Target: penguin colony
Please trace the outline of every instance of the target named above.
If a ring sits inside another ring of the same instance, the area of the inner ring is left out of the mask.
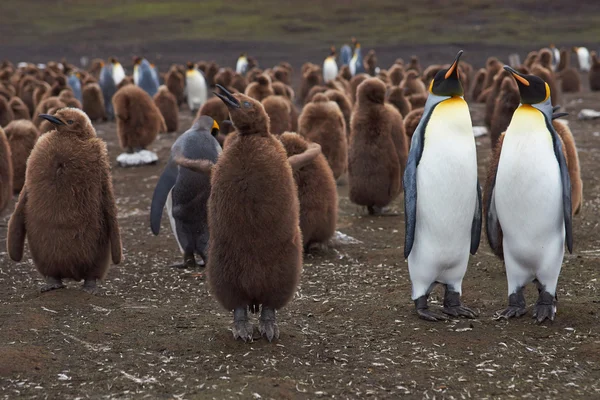
[[[492,58],[476,72],[457,54],[451,63],[422,68],[416,55],[406,64],[399,58],[387,71],[379,68],[374,50],[363,56],[360,43],[353,37],[350,45],[341,46],[339,61],[333,45],[321,66],[310,62],[302,66],[299,95],[290,87],[294,71],[287,62],[262,70],[255,59],[243,53],[233,68],[220,68],[215,62],[174,65],[162,76],[146,58],[134,57],[131,77],[118,59],[94,60],[87,71],[65,64],[50,63],[43,68],[25,64],[17,68],[7,62],[0,64],[0,139],[0,211],[15,207],[8,224],[8,254],[15,262],[23,259],[26,241],[35,265],[46,281],[41,291],[63,288],[65,278],[83,282],[83,290],[96,294],[98,281],[105,277],[109,264],[122,262],[122,246],[106,144],[97,136],[92,122],[116,120],[118,140],[126,156],[137,156],[136,166],[159,161],[149,149],[159,133],[179,131],[179,110],[185,106],[196,115],[193,125],[176,139],[154,191],[150,213],[150,230],[158,236],[164,207],[183,260],[171,266],[192,269],[205,267],[210,290],[222,306],[233,313],[233,337],[250,342],[256,337],[249,313],[258,313],[258,331],[271,342],[279,337],[276,313],[291,300],[300,281],[304,253],[318,247],[326,250],[336,232],[338,205],[337,184],[348,185],[350,201],[373,215],[398,214],[386,207],[404,191],[405,240],[404,255],[407,260],[416,315],[431,322],[457,317],[477,318],[478,312],[462,304],[461,296],[469,255],[478,252],[482,228],[494,253],[503,260],[507,273],[508,302],[500,317],[518,317],[527,313],[523,288],[534,281],[540,293],[532,314],[539,323],[556,318],[556,289],[565,249],[573,251],[573,218],[583,207],[583,185],[574,137],[555,107],[559,93],[581,91],[580,71],[570,66],[570,51],[553,47],[530,53],[521,67],[513,69]],[[485,122],[491,134],[493,154],[483,189],[478,182],[476,148],[468,102],[485,103]],[[573,47],[579,70],[588,73],[591,90],[600,90],[600,65],[595,53]],[[445,287],[441,312],[429,309],[428,298],[437,283]],[[11,206],[12,194],[20,194]]]

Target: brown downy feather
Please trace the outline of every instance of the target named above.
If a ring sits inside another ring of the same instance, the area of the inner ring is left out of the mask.
[[[95,83],[91,83],[84,86],[82,90],[82,102],[83,110],[88,116],[92,121],[105,120],[106,116],[104,98],[99,84]]]
[[[13,192],[13,175],[11,151],[6,135],[1,126],[0,129],[0,213],[6,209],[12,198]]]
[[[412,70],[407,71],[405,78],[401,84],[400,87],[404,88],[406,96],[415,95],[422,95],[427,93],[427,88],[423,82],[419,77],[416,71]]]
[[[13,111],[9,104],[9,102],[2,96],[0,96],[0,127],[4,127],[8,125],[9,123],[15,119],[15,116]]]
[[[489,222],[487,217],[488,215],[488,206],[492,193],[492,185],[495,179],[497,173],[504,137],[505,139],[505,132],[503,132],[498,139],[496,146],[493,150],[488,168],[483,195],[483,216],[485,220],[486,228]],[[497,224],[498,238],[498,248],[492,248],[493,253],[502,260],[504,260],[503,249],[503,236],[502,229],[498,220]]]
[[[358,74],[353,77],[352,77],[350,81],[351,98],[353,105],[356,101],[357,89],[360,84],[369,78],[370,77],[366,74]]]
[[[42,123],[46,121],[38,116],[41,114],[47,114],[50,109],[57,109],[62,108],[67,106],[57,97],[51,97],[42,101],[37,107],[35,111],[35,115],[33,121],[36,127],[41,128]],[[44,132],[41,129],[40,132]]]
[[[170,92],[174,95],[177,101],[178,106],[185,102],[185,97],[184,93],[185,89],[185,75],[181,73],[176,65],[172,65],[166,75],[165,80],[165,84]]]
[[[291,127],[291,105],[288,99],[282,96],[271,95],[262,100],[262,104],[270,120],[271,134],[276,135],[280,135],[287,131],[290,131]]]
[[[15,120],[24,119],[29,120],[31,119],[29,110],[24,102],[20,98],[16,96],[10,99],[9,105],[13,111],[14,117]]]
[[[487,72],[486,69],[481,68],[476,74],[474,79],[474,83],[470,98],[475,101],[479,102],[479,98],[483,90],[484,82],[485,84],[486,76]]]
[[[413,135],[422,117],[425,108],[417,108],[410,111],[404,119],[404,125],[406,134],[408,138],[412,138]]]
[[[565,156],[569,173],[571,185],[572,214],[575,215],[581,211],[583,200],[583,183],[581,177],[580,163],[574,137],[568,126],[558,120],[554,120],[552,125],[561,139],[563,146],[563,153]]]
[[[308,248],[312,243],[325,243],[333,237],[336,228],[338,203],[336,183],[331,170],[324,156],[319,151],[311,160],[300,168],[294,169],[294,178],[297,184],[300,207],[300,227],[302,234],[304,247]],[[310,144],[298,134],[287,132],[279,137],[282,142],[290,159],[299,155],[308,152]]]
[[[503,81],[505,77],[510,77],[509,73],[502,68],[496,75],[493,79],[493,83],[490,91],[486,98],[486,102],[484,120],[486,127],[490,128],[495,105],[496,104],[496,100],[500,92],[500,88]]]
[[[408,72],[408,71],[412,70],[416,72],[417,74],[417,76],[421,74],[421,66],[420,66],[418,57],[416,55],[412,55],[411,58],[410,62],[406,69],[407,74]]]
[[[404,93],[404,89],[398,86],[394,86],[389,88],[388,89],[386,95],[386,101],[394,106],[400,113],[404,117],[408,115],[412,108],[411,104],[407,97],[405,97]]]
[[[248,87],[248,80],[243,75],[236,73],[232,76],[231,87],[240,93],[244,93]]]
[[[67,107],[82,109],[82,105],[74,96],[73,92],[70,90],[62,90],[58,96],[59,100],[63,102]]]
[[[257,76],[255,81],[251,83],[246,87],[245,94],[250,97],[254,98],[260,102],[265,98],[274,94],[273,89],[271,85],[271,80],[269,76],[265,74],[260,74],[262,75]]]
[[[176,132],[179,128],[179,110],[176,98],[168,89],[165,85],[161,85],[153,98],[153,100],[160,112],[165,122],[167,132]]]
[[[22,190],[25,181],[27,160],[39,136],[39,131],[31,121],[27,120],[17,120],[12,122],[5,127],[5,132],[11,149],[11,153],[13,170],[13,192],[18,193]]]
[[[348,97],[342,92],[335,90],[329,89],[324,94],[328,99],[337,103],[343,115],[346,127],[346,136],[349,140],[350,121],[352,113],[352,106],[350,101]]]
[[[503,71],[503,65],[498,59],[494,57],[489,57],[486,63],[486,78],[484,82],[483,89],[484,90],[492,86],[495,76],[501,71]]]
[[[412,109],[424,107],[426,103],[428,95],[428,93],[425,93],[421,94],[415,94],[408,96],[408,99],[411,105]]]
[[[589,83],[591,91],[600,91],[600,60],[599,60],[596,52],[592,52],[591,55],[592,60],[591,64],[591,68],[589,72]]]
[[[207,100],[201,107],[198,111],[195,119],[194,123],[203,115],[209,116],[215,120],[220,127],[223,121],[229,119],[229,111],[224,103],[217,97],[212,97]]]
[[[496,100],[490,126],[491,146],[492,150],[495,149],[498,139],[502,132],[506,131],[509,125],[515,110],[519,107],[520,101],[520,95],[518,87],[514,78],[510,77],[505,77],[502,82],[499,95]]]
[[[312,67],[310,66],[303,74],[301,83],[300,98],[299,100],[305,105],[309,100],[308,95],[310,91],[314,86],[322,85],[322,72],[320,67],[316,66]]]

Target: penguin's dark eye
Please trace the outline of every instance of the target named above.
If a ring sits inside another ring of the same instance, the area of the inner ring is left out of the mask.
[[[75,122],[73,120],[67,120],[67,124],[71,125]]]
[[[246,101],[243,103],[244,108],[250,108],[251,106],[250,102]]]

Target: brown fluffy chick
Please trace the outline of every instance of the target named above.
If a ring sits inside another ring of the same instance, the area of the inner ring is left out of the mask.
[[[8,101],[2,96],[0,96],[0,127],[6,126],[12,121],[15,119],[14,113]]]
[[[274,135],[280,135],[291,130],[291,118],[290,114],[291,110],[291,106],[289,100],[282,96],[271,95],[262,100],[262,104],[270,120],[270,124],[271,128],[270,132]]]
[[[571,184],[571,194],[573,215],[578,214],[581,210],[583,199],[583,183],[581,177],[581,172],[579,158],[574,137],[568,125],[567,125],[559,120],[555,120],[551,123],[561,139],[563,146],[563,152],[565,156],[569,173]]]
[[[245,91],[245,95],[253,98],[259,101],[259,102],[269,96],[274,95],[273,89],[271,85],[271,80],[269,76],[265,74],[260,74],[262,75],[257,76],[256,80],[248,85]]]
[[[82,92],[82,104],[83,110],[88,116],[92,121],[104,120],[106,119],[106,115],[104,99],[101,88],[98,83],[88,83],[83,87]]]
[[[25,181],[27,160],[39,136],[39,131],[31,121],[27,120],[14,120],[4,128],[11,149],[11,153],[13,170],[13,191],[18,194],[21,191]]]
[[[499,95],[497,96],[492,116],[490,128],[491,142],[492,150],[496,147],[497,142],[502,132],[506,131],[509,125],[515,110],[519,107],[520,101],[520,95],[518,87],[514,78],[510,77],[505,77],[501,83]]]
[[[110,257],[115,264],[120,263],[122,255],[121,241],[106,145],[103,140],[98,138],[89,118],[80,109],[64,108],[52,115],[44,115],[44,118],[52,122],[56,129],[40,137],[29,157],[25,183],[15,210],[9,222],[7,244],[9,256],[15,261],[22,260],[25,238],[28,243],[34,263],[47,282],[42,291],[58,289],[63,287],[62,279],[84,280],[83,289],[94,294],[97,289],[97,280],[102,279],[108,270]]]
[[[12,184],[13,177],[11,152],[9,144],[4,130],[0,126],[0,213],[5,210],[12,198],[13,193]]]
[[[408,99],[404,94],[404,89],[399,86],[393,86],[389,87],[386,93],[386,102],[393,105],[400,113],[404,117],[408,115],[412,109],[412,105]]]
[[[165,85],[161,85],[158,89],[157,93],[154,95],[153,100],[155,104],[160,111],[166,125],[167,132],[176,132],[179,128],[179,110],[176,97],[173,95]]]
[[[424,110],[423,106],[422,108],[417,108],[410,111],[404,118],[404,122],[405,132],[408,138],[412,138],[413,135],[422,117]]]
[[[14,119],[18,120],[19,119],[23,119],[30,120],[31,118],[29,111],[26,104],[18,97],[14,96],[9,102],[9,105],[13,111]]]
[[[589,82],[591,91],[600,91],[600,61],[596,52],[592,51],[591,54],[591,68],[589,72]]]
[[[300,101],[304,104],[310,100],[307,96],[311,89],[315,86],[322,85],[322,72],[320,67],[316,66],[310,66],[303,72],[300,91]]]

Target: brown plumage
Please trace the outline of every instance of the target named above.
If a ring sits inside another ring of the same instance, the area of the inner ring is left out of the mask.
[[[39,131],[31,121],[27,120],[17,120],[12,122],[5,127],[5,131],[11,151],[13,174],[13,191],[18,194],[21,191],[25,181],[27,160],[39,136]]]
[[[537,59],[538,55],[538,52],[536,51],[532,51],[530,52],[529,52],[524,62],[523,61],[523,66],[524,66],[529,69],[529,67],[530,69]]]
[[[260,101],[269,96],[274,95],[273,89],[271,85],[271,81],[270,77],[265,74],[262,74],[257,77],[255,81],[251,83],[246,87],[245,94],[246,95]]]
[[[85,280],[84,289],[93,293],[96,288],[96,280],[104,278],[109,265],[109,256],[116,265],[120,262],[122,253],[116,205],[113,193],[107,149],[104,141],[98,138],[91,122],[80,109],[64,108],[54,114],[56,129],[40,137],[29,158],[25,183],[15,210],[9,222],[7,244],[9,256],[15,261],[22,260],[25,238],[27,238],[34,264],[47,281],[43,291],[62,287],[61,279]]]
[[[270,120],[270,132],[274,135],[280,135],[287,131],[291,131],[291,120],[290,111],[291,105],[288,99],[282,96],[271,95],[262,100],[262,104]]]
[[[206,82],[209,87],[213,87],[215,84],[215,77],[219,70],[219,66],[215,61],[211,61],[207,63],[205,74],[206,80]]]
[[[40,135],[50,131],[54,129],[54,125],[48,121],[47,120],[43,120],[38,129],[40,134]],[[47,110],[46,113],[52,115],[61,108],[65,108],[62,106],[58,106],[60,107],[53,107]]]
[[[554,75],[551,69],[546,68],[541,64],[535,64],[531,69],[530,73],[541,78],[549,85],[551,94],[551,101],[553,106],[559,104],[560,96]]]
[[[409,96],[412,95],[421,95],[427,93],[427,88],[423,82],[419,77],[418,73],[413,70],[409,70],[406,74],[405,78],[399,87],[405,88],[405,95]]]
[[[89,83],[83,87],[82,92],[82,104],[83,110],[88,116],[90,120],[95,121],[103,119],[106,119],[105,105],[103,95],[99,84],[95,83]]]
[[[407,97],[405,97],[404,93],[404,89],[398,86],[393,86],[388,88],[386,95],[386,101],[394,106],[400,113],[404,117],[408,115],[412,108],[411,104]]]
[[[351,98],[353,105],[356,101],[357,91],[358,86],[370,77],[366,74],[362,73],[358,74],[351,78],[350,83],[350,90]]]
[[[319,154],[305,166],[294,171],[294,178],[297,184],[300,207],[300,225],[305,249],[314,243],[325,243],[335,235],[338,205],[336,184],[331,170],[324,156]],[[304,153],[309,147],[309,143],[299,135],[295,133],[285,132],[280,138],[287,152],[288,157]]]
[[[15,119],[14,113],[7,100],[2,96],[0,96],[0,127],[4,127],[8,125],[9,123]]]
[[[366,55],[363,62],[365,70],[368,75],[373,76],[375,75],[375,70],[377,66],[378,61],[377,59],[376,52],[373,50],[369,50],[369,51]]]
[[[503,71],[503,65],[498,59],[494,57],[489,57],[486,62],[486,78],[484,82],[483,89],[484,90],[492,86],[495,76],[501,71]]]
[[[417,108],[410,111],[404,118],[404,122],[405,132],[408,138],[412,138],[413,135],[422,117],[424,110],[423,106],[422,108]]]
[[[15,96],[9,101],[9,105],[13,111],[15,121],[16,120],[23,119],[30,120],[30,115],[29,110],[24,102],[20,98]]]
[[[292,72],[291,65],[288,69],[288,67],[279,65],[280,66],[276,66],[273,70],[273,75],[276,81],[280,82],[286,85],[291,85],[291,80]]]
[[[8,206],[13,194],[13,176],[12,163],[11,150],[4,130],[0,126],[0,214]]]
[[[599,60],[596,52],[591,52],[591,68],[589,72],[589,82],[591,91],[600,91],[600,60]]]
[[[328,99],[337,103],[344,117],[346,128],[346,137],[349,138],[350,123],[352,112],[352,105],[348,97],[342,92],[336,90],[328,89],[324,94]]]
[[[184,89],[185,91],[185,75],[181,73],[176,65],[172,65],[165,77],[165,84],[170,92],[174,95],[177,101],[178,106],[182,104],[185,100]]]
[[[577,93],[581,91],[581,81],[579,72],[575,68],[571,67],[566,67],[559,75],[561,82],[561,89],[563,93]],[[553,97],[555,93],[551,92]]]
[[[410,62],[406,69],[406,72],[412,70],[415,71],[419,76],[421,73],[421,66],[420,66],[418,57],[416,55],[412,55],[411,58]]]
[[[70,90],[62,90],[59,94],[58,98],[61,101],[68,107],[82,109],[82,105],[74,96],[73,92]]]
[[[352,116],[348,166],[349,188],[349,196],[351,201],[356,204],[368,207],[370,213],[374,213],[376,208],[382,208],[389,204],[401,192],[401,180],[408,156],[408,148],[401,115],[393,106],[385,104],[385,85],[377,79],[368,79],[358,87],[357,101]]]
[[[478,101],[481,94],[484,88],[484,84],[486,79],[487,72],[486,69],[482,68],[480,69],[479,69],[475,76],[474,80],[474,84],[472,89],[470,98],[473,100]]]
[[[583,198],[583,183],[581,178],[580,163],[574,137],[568,125],[557,120],[553,120],[553,126],[561,139],[563,146],[563,152],[565,156],[569,172],[571,184],[571,193],[572,209],[573,215],[578,214],[581,210]]]
[[[302,266],[302,239],[299,226],[299,208],[298,193],[285,149],[280,141],[269,133],[269,119],[260,102],[241,94],[227,94],[231,118],[238,132],[224,149],[212,171],[210,198],[208,204],[208,218],[211,237],[207,267],[207,277],[212,293],[225,309],[234,311],[234,338],[251,339],[252,330],[247,321],[247,309],[257,312],[261,304],[261,331],[266,334],[269,340],[278,336],[275,321],[275,311],[286,305],[292,298],[300,278]]]
[[[323,93],[330,89],[329,88],[329,87],[322,85],[316,85],[318,86],[313,86],[306,96],[306,102],[311,102],[315,96],[315,95],[319,93]]]
[[[552,71],[552,58],[553,58],[551,49],[546,48],[542,48],[538,53],[536,59],[536,63],[540,64],[543,67],[551,71]]]
[[[205,115],[209,116],[214,119],[222,129],[222,121],[229,119],[229,111],[226,105],[217,97],[212,97],[207,100],[201,107],[198,111],[196,118],[194,122],[198,120],[200,116]]]
[[[343,115],[339,107],[335,102],[331,101],[323,94],[319,93],[313,99],[311,103],[306,104],[300,116],[298,125],[298,133],[310,141],[321,145],[323,154],[327,160],[333,172],[334,177],[336,180],[347,170],[347,146],[346,129]]]
[[[488,213],[488,206],[492,192],[491,188],[496,176],[501,153],[504,137],[505,139],[505,132],[503,132],[498,139],[496,146],[493,150],[488,168],[484,190],[483,195],[483,214],[487,228],[488,221],[487,217]],[[496,249],[490,247],[496,256],[503,260],[504,259],[503,252],[503,233],[499,221],[497,222],[498,241],[498,248]]]
[[[303,72],[301,84],[300,95],[300,101],[304,104],[309,101],[310,101],[307,96],[311,89],[315,86],[322,85],[322,72],[320,67],[316,66],[310,66],[307,70]]]
[[[411,105],[412,109],[424,107],[426,103],[428,95],[427,91],[426,93],[416,94],[415,94],[408,96],[408,99]]]
[[[38,115],[42,114],[46,114],[51,109],[56,109],[66,107],[64,103],[56,97],[50,97],[40,102],[40,104],[36,107],[35,114],[33,121],[36,127],[40,128],[42,124],[45,120]],[[42,133],[43,131],[40,129]]]
[[[97,79],[98,79],[103,66],[104,66],[104,60],[99,58],[96,58],[91,61],[89,66],[88,68],[88,72]]]
[[[288,98],[290,101],[294,101],[295,95],[294,90],[289,86],[281,82],[273,82],[272,85],[273,90],[275,95],[283,96]]]
[[[112,100],[117,122],[117,132],[122,149],[131,152],[135,150],[144,149],[154,141],[158,133],[167,131],[166,125],[160,111],[156,106],[149,95],[142,89],[134,85],[128,85],[117,91]]]
[[[338,76],[338,77],[347,81],[349,81],[352,79],[352,75],[348,65],[344,65],[339,69]]]
[[[505,77],[502,81],[499,94],[496,100],[490,126],[491,146],[494,150],[499,137],[508,127],[515,111],[518,107],[520,103],[520,95],[518,87],[514,78],[510,77]]]
[[[179,127],[179,111],[176,97],[171,93],[165,85],[161,85],[158,89],[157,93],[154,95],[153,100],[160,112],[165,122],[167,132],[176,132]]]
[[[232,78],[231,83],[231,87],[240,93],[244,93],[246,90],[248,86],[248,80],[243,75],[236,73],[235,73]]]
[[[570,62],[570,54],[567,49],[563,48],[560,51],[560,60],[556,68],[556,72],[559,73],[569,66]]]
[[[503,69],[501,69],[496,75],[493,79],[493,84],[491,90],[487,96],[485,109],[484,120],[486,127],[490,128],[496,100],[499,94],[501,85],[505,77],[509,77],[511,76],[508,72]]]

